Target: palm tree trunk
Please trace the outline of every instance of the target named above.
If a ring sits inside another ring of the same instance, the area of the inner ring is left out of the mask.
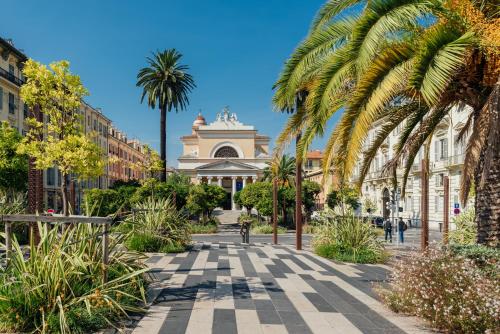
[[[488,245],[494,247],[500,247],[500,137],[500,94],[496,94],[491,100],[490,107],[492,125],[487,141],[480,155],[478,166],[475,172],[475,182],[476,188],[475,209],[476,215],[475,220],[478,228],[477,239],[477,243]]]
[[[295,196],[296,200],[295,205],[295,211],[296,233],[296,249],[301,251],[302,247],[302,160],[300,156],[296,153],[296,182]],[[296,138],[296,148],[301,140],[301,133],[299,133]]]
[[[160,131],[160,155],[162,163],[162,167],[160,179],[161,183],[166,181],[166,116],[167,112],[166,107],[161,107]]]

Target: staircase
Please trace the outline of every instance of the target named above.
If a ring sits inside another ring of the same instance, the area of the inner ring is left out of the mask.
[[[231,233],[229,234],[239,233],[240,227],[237,220],[240,215],[242,211],[238,210],[225,210],[217,209],[213,211],[213,215],[218,219],[220,223],[218,227],[218,233]]]

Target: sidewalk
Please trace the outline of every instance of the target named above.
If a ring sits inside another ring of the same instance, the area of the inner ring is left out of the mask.
[[[315,333],[337,333],[341,334],[358,333],[423,333],[427,332],[417,319],[394,314],[379,302],[371,285],[385,280],[388,267],[381,265],[360,265],[337,263],[321,258],[307,251],[296,251],[289,245],[274,246],[262,243],[249,244],[198,241],[192,251],[174,255],[154,255],[147,261],[159,282],[153,287],[153,293],[157,295],[156,301],[150,309],[150,313],[139,322],[133,334],[158,333],[179,334],[192,333],[199,334],[212,333],[216,334]]]

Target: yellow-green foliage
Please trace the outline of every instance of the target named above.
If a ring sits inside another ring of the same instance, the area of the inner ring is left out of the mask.
[[[21,88],[21,99],[31,108],[39,107],[48,122],[40,122],[33,118],[28,119],[30,130],[18,149],[18,153],[27,154],[33,158],[37,169],[46,169],[56,165],[63,176],[73,172],[80,178],[96,177],[103,173],[104,164],[100,147],[93,142],[91,135],[85,135],[82,126],[82,119],[79,110],[83,97],[88,94],[86,89],[82,85],[79,77],[70,73],[69,68],[69,63],[65,61],[51,63],[48,67],[30,59],[24,64],[23,73],[27,81]]]
[[[140,263],[141,255],[127,252],[120,245],[123,241],[124,236],[119,234],[110,235],[109,279],[108,283],[103,283],[102,268],[102,240],[99,236],[102,228],[88,224],[78,224],[60,233],[57,228],[48,229],[46,225],[38,224],[41,239],[38,245],[31,244],[27,255],[27,250],[20,247],[17,239],[13,238],[13,251],[7,268],[0,268],[0,332],[75,333],[87,333],[94,332],[109,325],[108,321],[113,322],[128,312],[142,312],[140,305],[145,302],[145,294],[143,276],[147,269]]]

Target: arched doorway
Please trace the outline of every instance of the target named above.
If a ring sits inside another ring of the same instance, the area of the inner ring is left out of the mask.
[[[388,208],[388,204],[390,201],[390,194],[388,189],[386,188],[384,188],[382,196],[382,207],[383,217],[384,219],[388,219],[390,215],[390,211]]]

